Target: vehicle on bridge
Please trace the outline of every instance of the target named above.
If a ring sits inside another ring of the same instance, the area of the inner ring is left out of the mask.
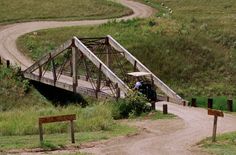
[[[152,76],[152,74],[147,72],[131,72],[127,74],[131,77],[131,85],[132,83],[134,87],[132,88],[135,90],[137,90],[146,96],[148,100],[152,103],[157,101],[157,97],[156,88],[153,81]]]

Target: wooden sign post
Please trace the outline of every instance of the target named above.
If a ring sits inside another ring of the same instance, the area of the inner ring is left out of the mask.
[[[39,131],[40,141],[42,144],[43,140],[43,129],[42,124],[45,123],[61,122],[66,121],[70,121],[71,137],[72,144],[73,143],[75,143],[74,131],[74,127],[73,120],[76,120],[76,115],[74,114],[70,115],[66,115],[56,116],[43,117],[39,118]]]
[[[217,127],[217,123],[218,117],[224,117],[224,115],[222,111],[216,110],[208,109],[208,115],[213,115],[214,117],[213,129],[212,142],[215,142],[216,140],[216,135]]]

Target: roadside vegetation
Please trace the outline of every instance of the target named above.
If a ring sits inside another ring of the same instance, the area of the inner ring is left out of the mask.
[[[200,146],[206,151],[213,154],[218,155],[234,155],[236,151],[236,132],[231,132],[233,133],[228,133],[217,136],[217,142],[213,143],[212,144],[211,138],[208,138],[202,141],[198,144]]]
[[[94,19],[101,19],[124,16],[133,12],[130,9],[126,8],[119,4],[113,2],[109,0],[79,0],[81,1],[73,0],[59,0],[61,1],[53,0],[48,1],[46,0],[23,0],[19,1],[11,0],[0,0],[0,23],[9,23],[29,21],[42,20],[71,20]]]
[[[138,118],[153,119],[151,120],[172,118],[175,116],[169,115],[164,115],[160,112],[151,112],[152,116],[148,114],[151,110],[147,100],[144,96],[136,92],[131,92],[125,100],[121,99],[117,102],[109,100],[103,101],[98,101],[91,99],[87,99],[88,103],[87,107],[81,107],[81,103],[79,102],[74,103],[58,104],[48,100],[43,96],[31,85],[29,81],[22,78],[17,68],[7,68],[3,65],[0,65],[0,108],[0,153],[10,149],[31,148],[41,147],[44,149],[57,149],[65,147],[70,143],[68,137],[68,123],[53,123],[44,125],[45,140],[43,144],[39,144],[38,129],[38,118],[44,116],[48,116],[68,114],[76,114],[77,118],[75,122],[75,130],[76,146],[79,146],[81,143],[111,138],[117,136],[134,134],[138,132],[137,128],[122,124],[116,119]]]

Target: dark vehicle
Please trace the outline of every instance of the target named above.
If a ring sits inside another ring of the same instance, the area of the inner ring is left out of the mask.
[[[138,82],[142,83],[141,84],[137,89],[139,91],[147,97],[150,101],[151,102],[156,102],[157,100],[157,95],[154,84],[153,85],[152,76],[150,73],[144,72],[130,72],[132,73],[128,73],[128,75],[132,76],[134,82],[135,79],[137,83]]]

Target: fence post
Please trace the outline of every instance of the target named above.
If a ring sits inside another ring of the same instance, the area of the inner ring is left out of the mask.
[[[194,107],[198,106],[196,104],[196,98],[192,98],[191,106]]]
[[[74,124],[73,120],[70,120],[70,125],[71,135],[71,139],[72,143],[75,143],[75,139],[74,130]]]
[[[230,100],[230,98],[227,102],[227,107],[228,111],[233,112],[233,100]]]
[[[10,66],[10,61],[8,60],[6,60],[7,68],[11,67]]]
[[[167,96],[166,101],[169,102],[169,96]]]
[[[210,98],[208,100],[208,108],[211,109],[213,108],[213,100],[214,99]]]
[[[168,114],[168,105],[167,104],[163,104],[163,114]]]
[[[41,145],[43,142],[43,129],[42,124],[43,123],[39,122],[39,131],[40,141]]]

